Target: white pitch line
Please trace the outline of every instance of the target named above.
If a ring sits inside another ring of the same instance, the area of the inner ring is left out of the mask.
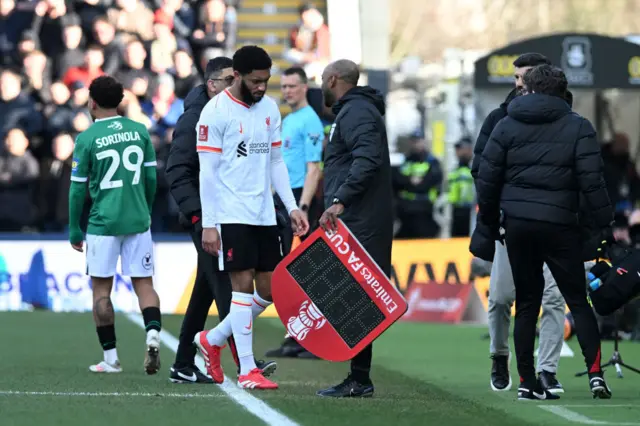
[[[0,390],[0,396],[49,396],[72,397],[152,397],[175,398],[226,398],[226,395],[217,393],[215,394],[202,394],[180,393],[156,393],[134,392],[63,392],[41,391],[6,391]]]
[[[217,385],[224,393],[241,406],[252,414],[257,417],[269,426],[300,426],[300,425],[268,405],[260,399],[255,397],[232,381],[226,375],[222,384]],[[160,338],[163,344],[169,348],[175,353],[178,347],[178,339],[165,330],[160,333]],[[128,318],[144,330],[145,326],[141,314],[127,314]],[[196,365],[203,371],[206,371],[202,357],[198,354],[195,361]]]
[[[636,422],[614,422],[595,420],[574,411],[568,409],[560,405],[538,405],[538,407],[549,412],[572,422],[593,425],[604,425],[627,426],[637,426],[640,424]]]

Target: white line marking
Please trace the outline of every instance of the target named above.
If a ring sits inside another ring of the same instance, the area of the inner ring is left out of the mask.
[[[268,405],[263,401],[255,397],[248,392],[237,386],[238,385],[226,376],[222,384],[217,385],[221,390],[237,403],[252,414],[260,419],[269,426],[300,426],[300,425]],[[160,333],[160,338],[163,344],[168,347],[175,353],[178,347],[178,339],[165,330]],[[131,313],[126,316],[134,323],[144,329],[144,322],[141,315]],[[203,371],[206,371],[202,357],[198,354],[195,361],[196,365]]]
[[[220,393],[212,394],[172,393],[156,393],[134,392],[63,392],[41,391],[4,391],[0,390],[0,395],[9,396],[50,396],[73,397],[154,397],[177,398],[226,398],[226,395]]]
[[[636,405],[626,404],[599,404],[585,405],[587,404],[581,405],[574,405],[572,404],[568,405],[564,405],[563,403],[562,407],[575,408],[635,408],[640,409],[640,406]]]
[[[640,423],[628,422],[614,422],[594,420],[588,417],[568,409],[564,406],[556,405],[538,405],[538,407],[549,412],[572,422],[584,424],[597,425],[633,426],[636,426]],[[602,407],[612,407],[603,405]],[[579,406],[571,406],[575,408]]]

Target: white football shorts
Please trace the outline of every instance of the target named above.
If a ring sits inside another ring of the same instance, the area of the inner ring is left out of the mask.
[[[118,261],[120,257],[122,274],[133,278],[152,277],[154,272],[153,263],[153,244],[150,229],[143,233],[117,236],[94,235],[86,234],[86,252],[87,274],[92,277],[105,278],[111,277],[116,275]]]

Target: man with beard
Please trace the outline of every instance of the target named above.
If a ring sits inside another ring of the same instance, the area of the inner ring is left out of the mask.
[[[178,204],[181,224],[189,230],[197,252],[197,272],[189,304],[186,310],[179,338],[179,343],[174,364],[170,370],[170,380],[174,383],[214,383],[211,379],[202,373],[194,363],[196,349],[193,345],[193,339],[196,333],[204,327],[210,306],[215,300],[220,322],[228,315],[231,303],[231,281],[227,272],[219,270],[217,258],[202,249],[202,213],[199,189],[199,161],[196,149],[196,125],[207,102],[232,84],[234,80],[232,59],[225,57],[217,57],[208,62],[205,73],[206,83],[193,88],[185,99],[185,109],[175,128],[166,167],[166,174],[172,195]],[[256,364],[267,378],[276,370],[276,363],[256,360]],[[239,366],[235,344],[231,336],[228,344],[234,359]]]
[[[223,383],[224,376],[220,362],[220,353],[225,341],[233,335],[236,344],[240,366],[238,385],[243,388],[260,389],[275,389],[279,386],[265,377],[254,361],[252,343],[253,322],[271,303],[271,275],[282,257],[274,203],[271,188],[273,187],[285,206],[297,235],[304,235],[308,230],[308,221],[298,207],[290,185],[287,168],[282,157],[280,132],[281,118],[277,102],[265,96],[273,60],[259,46],[244,46],[235,53],[233,58],[234,82],[232,86],[208,102],[201,114],[197,129],[198,135],[197,149],[201,166],[199,175],[203,233],[202,238],[203,249],[217,258],[220,269],[229,272],[233,292],[229,315],[212,330],[196,333],[194,342],[204,357],[208,372],[215,383]]]
[[[339,60],[329,65],[324,71],[322,77],[322,89],[325,103],[336,115],[325,151],[324,162],[324,189],[325,211],[320,219],[320,226],[330,231],[335,229],[338,216],[342,220],[385,274],[390,277],[393,233],[392,184],[390,161],[386,129],[384,119],[385,107],[382,93],[370,87],[357,87],[359,72],[356,64],[348,60]],[[373,345],[369,345],[351,360],[351,373],[341,384],[317,392],[320,397],[369,397],[373,395],[374,389],[370,376]]]
[[[603,378],[601,366],[600,336],[596,319],[587,299],[582,253],[583,245],[580,218],[580,194],[585,198],[601,236],[599,240],[604,243],[610,240],[613,213],[603,176],[603,164],[595,130],[589,121],[574,112],[566,101],[567,78],[561,69],[544,64],[529,70],[524,76],[524,95],[513,100],[508,107],[508,116],[498,123],[484,149],[476,183],[482,221],[500,243],[506,239],[506,247],[511,264],[516,295],[516,313],[514,336],[520,383],[518,390],[518,399],[541,400],[560,398],[545,389],[541,379],[536,380],[534,365],[535,330],[545,285],[543,265],[547,264],[575,319],[578,338],[589,374],[589,384],[594,398],[610,399],[611,393]],[[504,237],[499,235],[501,226],[505,230]]]
[[[511,308],[515,299],[515,291],[512,272],[506,247],[502,244],[495,241],[495,237],[482,220],[483,211],[479,209],[477,224],[472,236],[470,250],[475,256],[493,263],[491,271],[488,307],[488,320],[490,340],[490,356],[492,360],[490,387],[495,391],[507,391],[511,389],[512,383],[509,371],[509,333],[511,317]],[[565,390],[555,377],[563,344],[565,302],[546,264],[544,268],[545,284],[542,305],[542,316],[540,322],[540,342],[537,371],[543,387],[553,393],[561,393]],[[509,94],[505,102],[491,112],[484,122],[474,148],[474,155],[471,172],[477,185],[478,172],[482,161],[482,154],[490,135],[498,122],[507,116],[507,107],[512,100],[521,95],[524,87],[522,78],[527,71],[540,64],[551,64],[546,57],[538,53],[528,53],[520,56],[513,63],[515,70],[515,87]],[[567,92],[567,101],[571,104],[571,93]]]

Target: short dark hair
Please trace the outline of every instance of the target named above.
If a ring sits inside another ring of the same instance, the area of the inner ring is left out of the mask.
[[[539,53],[526,53],[519,56],[513,63],[514,67],[518,68],[525,67],[533,67],[544,64],[551,65],[551,61],[545,56]]]
[[[257,46],[247,45],[239,49],[233,56],[233,69],[241,75],[249,74],[255,70],[269,70],[272,66],[272,60],[265,50]]]
[[[89,96],[97,103],[99,107],[106,109],[115,109],[122,102],[124,95],[123,85],[114,78],[110,76],[101,76],[92,81],[89,87]]]
[[[539,65],[527,71],[523,77],[523,82],[528,91],[531,92],[546,94],[564,98],[568,87],[568,82],[565,74],[562,69],[546,64]]]
[[[294,75],[298,75],[300,77],[300,81],[305,84],[307,84],[308,80],[306,73],[303,68],[299,67],[290,67],[283,72],[283,75],[288,76]]]
[[[233,60],[230,58],[221,56],[209,60],[206,66],[205,75],[206,79],[210,79],[214,77],[225,68],[229,68],[233,67]]]

